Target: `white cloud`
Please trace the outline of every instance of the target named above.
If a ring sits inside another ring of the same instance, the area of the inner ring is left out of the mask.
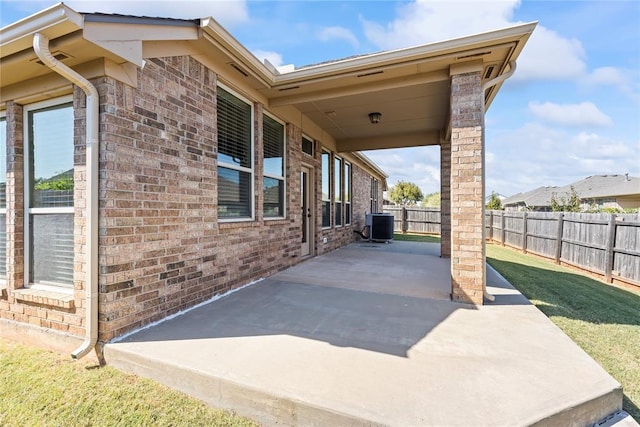
[[[580,132],[576,133],[562,131],[531,122],[517,129],[490,136],[487,141],[487,149],[490,154],[491,161],[487,163],[487,191],[496,190],[508,196],[521,191],[527,191],[545,185],[565,185],[591,175],[606,174],[620,174],[629,173],[636,176],[640,173],[640,164],[637,159],[640,148],[640,141],[624,141],[593,133]]]
[[[326,27],[319,31],[318,35],[318,39],[322,41],[339,40],[343,40],[351,44],[354,48],[358,48],[359,44],[358,40],[351,30],[343,27],[335,26]]]
[[[439,163],[440,155],[439,147],[419,147],[409,148],[366,151],[365,154],[377,164],[389,175],[388,182],[389,187],[393,186],[399,181],[407,181],[415,183],[420,187],[424,194],[435,192],[440,190],[440,167]]]
[[[635,71],[613,67],[601,67],[596,69],[582,78],[581,82],[583,85],[596,87],[601,86],[612,86],[617,88],[622,93],[634,100],[639,101],[640,99],[639,88],[636,82],[634,84],[634,73],[638,73]]]
[[[271,51],[256,50],[252,52],[260,61],[264,61],[266,58],[273,66],[277,67],[281,67],[283,64],[283,58],[281,54],[277,52]]]
[[[598,109],[592,102],[583,102],[579,104],[557,104],[549,102],[539,103],[534,101],[528,104],[530,111],[537,117],[549,123],[578,127],[585,126],[609,126],[613,124],[611,118]]]
[[[137,0],[133,1],[121,0],[100,1],[90,0],[70,0],[65,3],[75,10],[82,12],[89,12],[114,13],[138,16],[161,17],[184,19],[196,19],[210,16],[224,26],[229,27],[249,20],[249,14],[246,0],[202,1],[188,1],[180,2],[164,0]]]
[[[523,50],[518,60],[518,70],[513,77],[514,80],[526,81],[537,79],[553,80],[577,78],[583,75],[586,71],[585,52],[581,42],[576,39],[565,38],[553,31],[542,26],[538,25]]]
[[[500,1],[469,1],[467,2],[419,0],[399,7],[397,17],[392,21],[384,25],[361,18],[361,22],[367,39],[382,49],[392,49],[445,40],[512,26],[521,23],[513,20],[513,15],[520,2],[516,0]],[[585,73],[585,53],[580,40],[566,38],[539,24],[519,57],[518,70],[512,79],[517,80],[548,79],[561,79],[579,77]]]

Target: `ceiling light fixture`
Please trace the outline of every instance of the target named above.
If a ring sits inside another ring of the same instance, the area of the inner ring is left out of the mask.
[[[368,114],[369,119],[372,124],[377,124],[380,122],[382,114],[378,112],[373,112]]]

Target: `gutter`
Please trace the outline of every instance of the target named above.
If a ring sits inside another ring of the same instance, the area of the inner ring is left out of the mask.
[[[509,61],[509,71],[500,75],[493,79],[486,82],[482,85],[482,89],[483,97],[486,90],[494,86],[503,82],[507,79],[511,77],[515,72],[517,67],[516,61]],[[495,296],[487,292],[486,285],[486,276],[483,285],[483,297],[487,300],[491,302],[495,301]]]
[[[79,348],[72,352],[72,358],[78,359],[86,355],[96,346],[98,334],[98,194],[99,168],[99,95],[96,88],[84,77],[53,57],[49,49],[49,39],[41,33],[35,33],[33,39],[33,49],[40,60],[48,67],[82,89],[86,95],[86,174],[87,178],[86,239],[86,265],[87,275],[85,281],[86,338]]]

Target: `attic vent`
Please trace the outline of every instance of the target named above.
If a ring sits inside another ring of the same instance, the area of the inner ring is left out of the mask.
[[[286,91],[291,90],[298,89],[301,87],[299,86],[290,86],[292,87],[280,88],[279,91],[283,92],[281,91]]]
[[[59,51],[55,52],[53,52],[52,55],[55,59],[61,61],[70,58],[71,56],[63,52]],[[32,61],[40,65],[44,65],[44,63],[39,59],[35,59]]]
[[[492,52],[488,51],[484,51],[486,52],[481,52],[468,55],[464,56],[456,57],[456,60],[466,59],[479,57],[490,54]]]
[[[358,78],[374,75],[381,74],[385,72],[381,70],[377,70],[379,71],[367,72],[369,73],[358,74],[357,77]]]
[[[485,79],[489,79],[492,75],[495,68],[494,66],[488,66],[485,73],[484,77]]]
[[[245,77],[248,77],[249,75],[245,70],[238,65],[232,62],[227,65],[229,65]]]

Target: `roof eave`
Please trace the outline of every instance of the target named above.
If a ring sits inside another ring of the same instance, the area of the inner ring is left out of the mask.
[[[511,60],[515,59],[537,25],[537,21],[507,28],[439,42],[365,55],[303,68],[288,73],[275,75],[275,84],[291,84],[322,77],[323,78],[340,75],[365,69],[385,66],[389,64],[393,64],[400,60],[404,62],[420,60],[438,56],[443,54],[448,55],[454,55],[458,52],[466,50],[471,46],[496,42],[502,39],[517,38],[519,42],[513,51],[511,57],[507,60],[502,68],[501,73],[505,71],[506,66]]]
[[[5,57],[29,48],[32,46],[33,35],[38,32],[42,33],[50,39],[54,39],[74,32],[84,27],[83,15],[70,8],[63,3],[59,3],[46,9],[4,27],[0,29],[0,57]]]
[[[209,17],[201,19],[200,24],[205,39],[226,54],[232,61],[236,61],[241,67],[247,67],[242,70],[251,74],[260,81],[269,89],[274,83],[276,76],[269,67],[261,62],[245,47],[236,39],[213,18]]]

